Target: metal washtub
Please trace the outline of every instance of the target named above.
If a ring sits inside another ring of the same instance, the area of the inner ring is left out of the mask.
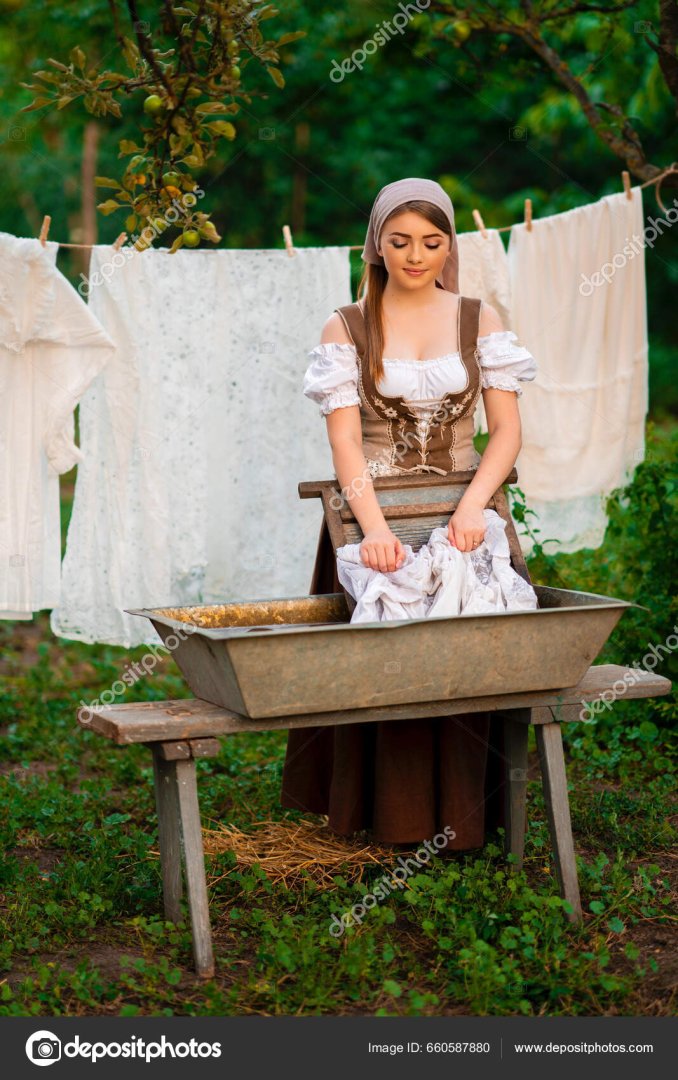
[[[538,610],[351,624],[344,593],[179,608],[135,609],[129,612],[149,619],[168,648],[195,696],[250,718],[261,718],[470,697],[535,690],[552,690],[576,685],[598,655],[626,609],[641,605],[597,594],[533,585],[539,604]]]

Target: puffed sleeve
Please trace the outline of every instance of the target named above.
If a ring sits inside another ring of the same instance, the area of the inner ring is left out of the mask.
[[[517,335],[511,330],[502,330],[478,337],[478,345],[482,375],[482,389],[492,388],[513,391],[519,396],[523,393],[518,381],[531,381],[536,377],[537,367],[535,359],[524,346],[517,344]]]
[[[358,366],[355,346],[351,343],[324,343],[314,347],[308,354],[311,362],[304,376],[303,385],[303,393],[320,405],[320,415],[324,416],[338,408],[361,404],[358,389]]]

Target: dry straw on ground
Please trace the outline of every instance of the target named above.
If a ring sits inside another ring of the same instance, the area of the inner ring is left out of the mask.
[[[258,864],[270,880],[289,887],[304,881],[304,871],[322,888],[330,890],[338,887],[333,878],[338,874],[349,882],[361,881],[366,867],[391,862],[401,850],[392,845],[384,846],[366,840],[345,838],[331,832],[326,824],[304,819],[296,821],[284,820],[255,822],[247,833],[231,825],[222,825],[216,829],[203,831],[205,853],[209,855],[232,850],[235,854],[237,862],[235,867],[209,882],[214,884],[236,869],[242,869]]]

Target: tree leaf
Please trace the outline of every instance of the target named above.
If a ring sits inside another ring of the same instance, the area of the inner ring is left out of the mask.
[[[96,186],[112,188],[117,189],[121,189],[121,184],[117,180],[105,177],[101,177],[97,176],[95,179],[95,184]]]
[[[180,153],[189,146],[191,141],[190,136],[170,133],[169,138],[169,143],[172,156],[175,156]]]
[[[233,107],[222,103],[214,101],[200,103],[196,106],[195,111],[198,114],[220,114],[228,111]]]
[[[196,142],[193,147],[193,152],[185,156],[182,160],[190,167],[197,167],[204,164],[204,156],[200,145]]]
[[[307,36],[308,31],[297,31],[295,32],[287,33],[277,40],[276,45],[279,47],[291,43],[291,42]]]
[[[99,88],[103,88],[109,85],[115,87],[123,85],[128,81],[128,77],[123,75],[112,72],[107,72],[102,75],[97,77],[97,85]],[[91,72],[89,77],[94,77]]]
[[[86,60],[85,54],[80,47],[76,46],[70,52],[70,57],[74,65],[82,71],[84,71]]]
[[[143,151],[145,147],[140,147],[130,140],[122,139],[119,144],[120,152],[118,156],[122,156],[126,154],[138,153]]]
[[[43,98],[37,98],[29,105],[24,107],[19,111],[31,111],[38,108],[51,104],[51,99]]]
[[[108,215],[112,213],[116,210],[122,208],[121,204],[111,199],[97,205],[98,210],[105,215]]]
[[[230,122],[222,120],[210,122],[204,125],[208,129],[218,135],[222,135],[231,140],[236,137],[236,129]]]
[[[267,66],[266,69],[269,74],[276,85],[281,89],[285,87],[285,81],[283,76],[279,69],[271,66]]]
[[[178,115],[172,116],[171,124],[174,131],[180,135],[186,135],[190,134],[190,129],[188,124],[184,118]]]

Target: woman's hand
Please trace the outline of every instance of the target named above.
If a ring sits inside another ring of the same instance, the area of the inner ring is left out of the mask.
[[[365,534],[360,546],[360,555],[364,564],[372,569],[387,572],[399,569],[405,559],[405,552],[401,542],[386,525],[370,530]]]
[[[486,526],[482,507],[477,504],[464,504],[462,500],[448,522],[448,541],[462,552],[472,551],[480,544],[484,537]]]

